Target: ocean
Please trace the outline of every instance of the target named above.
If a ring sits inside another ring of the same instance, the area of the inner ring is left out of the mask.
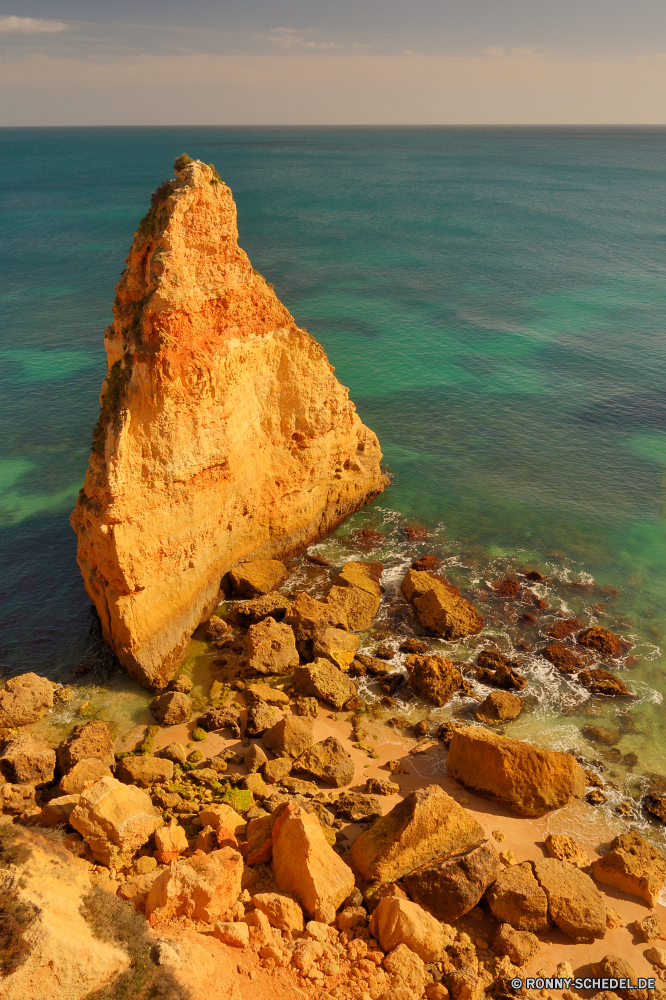
[[[539,623],[521,624],[511,610],[488,604],[486,631],[506,652],[517,648],[529,681],[530,710],[512,725],[511,733],[594,756],[605,752],[619,796],[638,798],[649,774],[663,769],[664,633],[666,629],[666,128],[173,128],[1,128],[5,167],[0,224],[2,327],[0,335],[0,677],[30,670],[79,685],[96,714],[135,723],[146,717],[147,698],[106,653],[75,562],[75,538],[67,520],[84,475],[105,367],[103,337],[123,260],[152,191],[172,173],[173,157],[184,151],[215,165],[238,203],[240,243],[300,324],[322,343],[363,419],[379,435],[392,486],[317,549],[338,560],[355,553],[352,531],[361,526],[381,530],[387,541],[374,556],[387,564],[386,583],[395,586],[413,556],[434,550],[457,585],[482,592],[494,578],[528,567],[548,578],[537,590],[551,607],[614,630],[634,645],[617,670],[637,697],[595,700],[536,655],[544,642]],[[591,718],[618,730],[612,753],[584,735]],[[417,523],[429,529],[430,542],[413,547],[403,527]],[[460,660],[474,656],[474,643],[441,647]]]

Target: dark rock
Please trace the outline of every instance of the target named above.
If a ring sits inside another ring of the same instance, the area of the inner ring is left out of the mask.
[[[618,743],[621,736],[615,727],[599,725],[589,725],[584,727],[583,733],[586,738],[594,742],[608,746],[612,746]]]
[[[247,719],[245,731],[248,737],[260,736],[274,725],[276,721],[276,716],[274,711],[266,702],[261,701],[251,704],[247,711]]]
[[[506,577],[494,580],[491,584],[492,590],[498,595],[507,599],[515,599],[520,594],[520,582],[514,577]]]
[[[455,731],[464,728],[467,724],[456,720],[450,719],[440,725],[436,734],[438,739],[441,740],[446,747],[450,746],[451,740]]]
[[[624,697],[634,697],[623,681],[608,671],[598,668],[599,669],[583,670],[578,674],[578,680],[588,689],[593,693],[607,696]]]
[[[404,530],[408,541],[413,542],[419,542],[426,541],[428,537],[428,530],[422,525],[414,525],[410,526],[406,526]]]
[[[454,855],[438,858],[420,867],[405,877],[404,881],[412,899],[435,916],[438,920],[453,921],[471,911],[478,903],[487,889],[496,879],[502,870],[502,864],[494,847],[487,839],[476,846]]]
[[[545,630],[545,634],[555,639],[560,640],[583,628],[581,623],[575,619],[567,619],[558,621]]]
[[[235,621],[243,625],[247,625],[257,623],[271,617],[276,621],[282,621],[289,606],[289,600],[279,593],[273,592],[266,595],[236,604],[233,608],[232,614]]]
[[[556,667],[556,669],[562,673],[576,673],[584,667],[585,665],[581,658],[574,653],[571,647],[559,642],[554,642],[540,651],[540,655],[544,657]]]
[[[435,555],[429,554],[419,558],[412,563],[412,568],[420,572],[435,572],[442,564],[442,560]]]
[[[364,654],[357,653],[354,658],[354,667],[357,667],[359,663],[364,669],[363,673],[358,672],[356,676],[361,676],[365,673],[369,673],[373,676],[381,676],[392,672],[395,668],[391,665],[386,663],[385,659],[378,658]]]
[[[181,674],[170,682],[167,687],[167,691],[179,692],[181,693],[188,694],[191,690],[193,686],[192,680],[184,674]]]
[[[241,735],[239,711],[232,708],[215,708],[211,709],[198,719],[198,725],[208,732],[229,728],[234,736],[239,739]]]
[[[381,644],[375,649],[374,656],[377,658],[384,660],[389,660],[393,658],[396,652],[385,644]]]
[[[378,800],[372,796],[356,792],[347,792],[340,795],[332,805],[337,814],[355,822],[363,819],[374,818],[382,815],[382,809]]]
[[[446,704],[451,698],[462,686],[462,676],[451,660],[441,656],[419,656],[411,654],[405,659],[405,666],[409,674],[409,682],[411,687],[417,694],[439,706]]]
[[[423,654],[427,652],[428,648],[428,643],[419,639],[409,638],[402,642],[399,647],[399,651],[404,653]]]
[[[632,647],[632,643],[599,626],[592,626],[581,633],[578,637],[578,643],[583,646],[594,649],[600,654],[612,658],[617,658],[625,654]]]
[[[527,679],[517,672],[518,662],[509,659],[500,652],[489,649],[484,649],[477,658],[476,665],[476,679],[482,683],[500,688],[521,690],[527,685]]]

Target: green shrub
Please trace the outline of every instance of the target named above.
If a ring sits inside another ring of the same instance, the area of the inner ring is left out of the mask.
[[[184,153],[175,159],[174,164],[174,169],[176,173],[183,169],[189,164],[193,162],[192,158],[188,154]]]
[[[107,429],[111,421],[116,421],[119,415],[121,403],[124,399],[126,387],[131,378],[132,372],[132,363],[130,354],[126,354],[123,359],[120,359],[113,364],[107,375],[104,394],[101,402],[99,418],[93,431],[92,451],[98,454],[104,454]]]
[[[210,183],[221,183],[221,179],[216,169],[214,164],[210,163],[209,166],[213,173],[213,177]]]

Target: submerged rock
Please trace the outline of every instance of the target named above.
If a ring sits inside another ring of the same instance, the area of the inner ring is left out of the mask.
[[[624,682],[619,678],[602,668],[588,670],[581,670],[578,674],[577,678],[583,686],[587,688],[594,694],[619,697],[634,697]]]
[[[571,647],[560,642],[554,642],[540,651],[540,655],[548,660],[562,673],[568,673],[575,674],[585,666],[584,662],[580,657],[576,655]]]
[[[525,742],[509,739],[487,730],[471,726],[453,732],[447,762],[447,768],[452,777],[476,794],[499,801],[523,816],[539,816],[550,810],[562,807],[573,797],[581,797],[585,791],[585,777],[575,759],[568,754],[543,750]]]
[[[501,688],[522,690],[526,685],[527,681],[525,677],[517,672],[519,663],[508,658],[498,651],[484,648],[477,658],[476,665],[476,679],[482,683]]]
[[[614,658],[622,656],[631,649],[632,643],[599,626],[595,625],[580,633],[577,640],[580,645],[595,650],[603,656]]]
[[[116,295],[113,326],[107,331],[108,369],[87,477],[70,520],[78,536],[78,558],[87,592],[98,610],[106,642],[130,672],[144,685],[162,689],[178,669],[195,628],[218,604],[220,579],[230,570],[247,573],[249,561],[286,556],[323,536],[389,484],[379,467],[381,454],[376,436],[362,423],[319,344],[297,324],[237,244],[236,209],[229,189],[208,165],[195,160],[179,169],[176,177],[159,188],[152,207],[136,233]]]

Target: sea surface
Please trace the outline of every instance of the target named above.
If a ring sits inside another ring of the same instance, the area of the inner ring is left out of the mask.
[[[605,809],[639,796],[649,772],[664,772],[666,578],[666,128],[258,128],[1,128],[4,169],[0,223],[0,678],[34,669],[83,692],[48,725],[69,724],[84,696],[92,713],[133,724],[146,718],[147,699],[106,652],[75,562],[75,539],[67,520],[84,476],[105,368],[103,336],[124,258],[153,190],[172,173],[173,157],[184,151],[215,165],[238,205],[240,243],[297,320],[322,343],[364,420],[380,435],[391,488],[316,549],[338,563],[361,552],[352,531],[369,526],[387,537],[371,556],[385,560],[388,593],[417,554],[439,553],[453,582],[480,593],[496,578],[526,568],[539,570],[549,581],[535,588],[551,609],[533,625],[519,624],[518,609],[479,599],[488,637],[518,654],[528,678],[529,710],[505,731],[599,759],[619,791]],[[610,628],[632,641],[631,658],[615,666],[637,696],[630,701],[590,699],[581,686],[556,674],[538,654],[544,624],[558,610]],[[618,728],[616,748],[595,744],[583,732],[590,721]],[[404,527],[420,523],[431,533],[427,543],[408,543]],[[441,648],[458,659],[473,659],[475,642]],[[200,673],[207,654],[194,644],[191,659]]]

